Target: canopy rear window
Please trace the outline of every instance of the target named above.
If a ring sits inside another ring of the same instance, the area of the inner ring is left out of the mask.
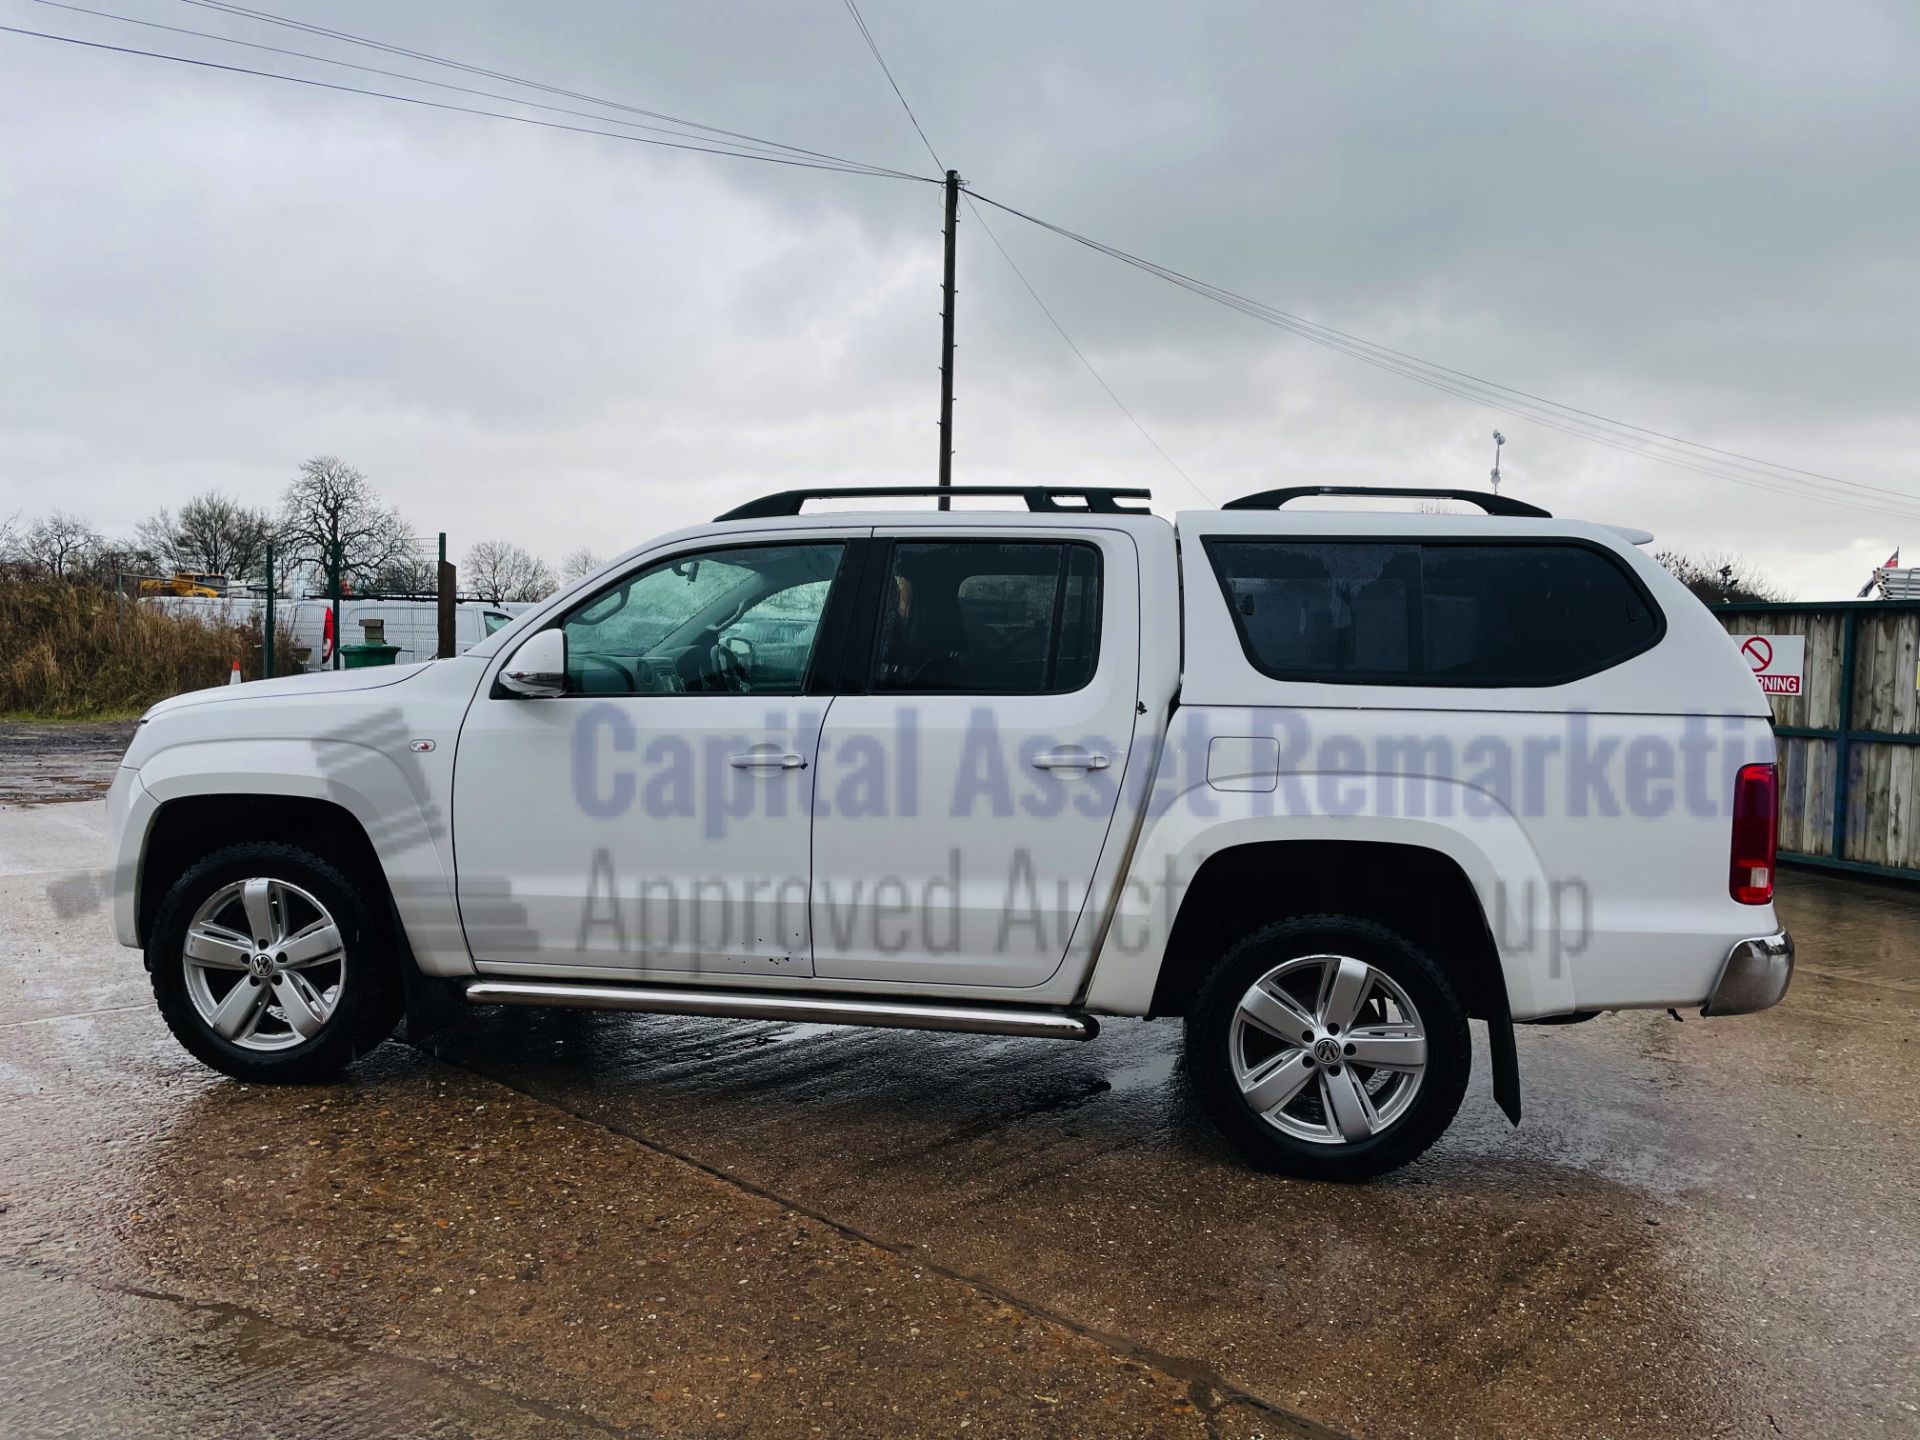
[[[1567,683],[1622,663],[1658,643],[1665,620],[1635,576],[1603,548],[1580,541],[1325,540],[1212,537],[1203,542],[1249,662],[1271,678],[1356,684],[1479,687],[1549,686]]]

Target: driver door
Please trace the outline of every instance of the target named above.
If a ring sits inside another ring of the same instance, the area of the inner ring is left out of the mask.
[[[866,532],[809,531],[764,543],[707,542],[640,565],[554,619],[567,641],[567,691],[553,698],[517,698],[495,683],[475,699],[460,736],[453,781],[458,894],[470,949],[482,970],[622,979],[813,974],[809,907],[811,806],[826,686],[812,683],[824,640],[851,599],[852,552]]]

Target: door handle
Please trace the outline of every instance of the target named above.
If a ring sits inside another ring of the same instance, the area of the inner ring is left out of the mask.
[[[760,751],[731,754],[727,762],[735,769],[784,770],[806,768],[807,762],[804,757],[796,753],[772,753]]]
[[[1104,754],[1092,753],[1076,750],[1047,752],[1035,757],[1032,762],[1035,767],[1048,770],[1067,769],[1102,770],[1111,765],[1110,757]]]

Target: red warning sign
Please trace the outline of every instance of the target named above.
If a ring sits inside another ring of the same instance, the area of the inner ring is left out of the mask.
[[[1764,693],[1797,696],[1803,692],[1805,636],[1735,635],[1734,639]]]

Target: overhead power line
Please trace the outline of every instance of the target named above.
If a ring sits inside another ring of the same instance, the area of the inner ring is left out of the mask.
[[[1146,441],[1189,487],[1210,505],[1215,503],[1159,443],[1101,375],[1064,327],[989,225],[970,194],[962,190],[969,211],[1048,321],[1102,390]],[[854,0],[845,0],[846,7],[926,150],[939,169],[947,168],[918,120],[886,61]]]
[[[1192,490],[1211,506],[1216,503],[1203,487],[1193,480],[1152,435],[1095,368],[1049,308],[997,236],[986,224],[969,195],[968,204],[985,233],[1005,259],[1041,311],[1075,356],[1109,398],[1146,441]]]
[[[367,65],[307,51],[287,48],[194,28],[173,25],[58,0],[34,0],[43,6],[141,27],[355,71],[462,94],[502,101],[510,104],[709,144],[701,131],[712,127],[679,128],[622,119],[591,111],[559,106],[502,92],[461,85],[403,71]],[[775,142],[742,141],[727,148],[747,153],[799,155],[843,163],[851,172],[901,176],[905,173]]]
[[[917,134],[938,168],[943,171],[948,168],[940,159],[892,73],[854,0],[845,0],[846,7]]]
[[[1423,385],[1473,401],[1557,431],[1686,470],[1776,493],[1904,519],[1915,518],[1916,509],[1898,509],[1899,505],[1920,507],[1919,495],[1770,462],[1615,419],[1430,362],[1311,321],[1079,233],[1014,206],[974,192],[979,201],[1244,314]]]
[[[745,159],[794,167],[886,178],[923,181],[927,178],[835,160],[810,160],[796,154],[773,154],[762,150],[661,139],[461,105],[414,96],[218,62],[197,57],[116,45],[64,34],[0,25],[0,32],[42,39],[89,49],[165,61],[205,70],[259,77],[333,92],[387,100],[444,112],[490,118],[550,130],[589,135],[675,150]]]
[[[317,24],[223,0],[181,0],[186,4],[235,17],[290,29],[380,51],[578,101],[704,131],[725,140],[767,146],[810,158],[831,161],[901,178],[922,179],[926,178],[837,156],[699,122],[468,62]]]

